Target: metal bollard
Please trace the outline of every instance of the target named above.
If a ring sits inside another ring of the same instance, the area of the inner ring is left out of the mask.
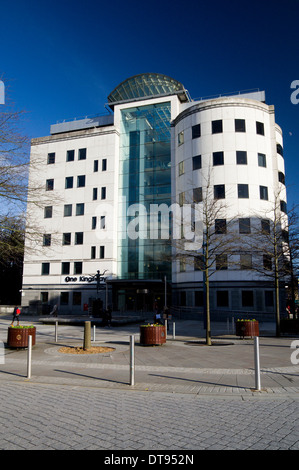
[[[135,345],[135,337],[136,336],[132,335],[130,337],[130,385],[133,386],[135,385],[135,353],[134,349]]]
[[[96,327],[94,324],[93,329],[93,342],[97,341],[96,340]]]
[[[168,320],[166,318],[164,322],[165,330],[165,337],[167,340],[167,329],[168,323],[167,325]]]
[[[55,342],[59,341],[58,340],[58,321],[55,321]]]
[[[257,391],[261,390],[260,370],[259,350],[259,337],[255,336],[254,339],[254,352],[255,372],[255,387]]]
[[[175,339],[175,325],[174,321],[172,325],[173,329],[173,339]]]
[[[30,334],[28,337],[28,344],[27,361],[27,379],[30,379],[31,377],[31,371],[32,353],[32,337]]]

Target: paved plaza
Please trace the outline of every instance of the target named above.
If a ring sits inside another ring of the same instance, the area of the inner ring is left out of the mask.
[[[97,354],[68,354],[60,352],[62,346],[82,346],[84,329],[82,325],[59,324],[56,341],[54,325],[24,317],[23,325],[32,323],[37,327],[36,342],[32,349],[31,376],[27,377],[28,350],[3,347],[0,368],[0,450],[7,450],[85,450],[94,449],[106,451],[128,451],[175,452],[189,452],[198,450],[299,449],[298,419],[299,415],[299,368],[294,341],[299,341],[298,337],[275,338],[273,324],[260,324],[260,350],[261,390],[256,390],[253,339],[238,339],[229,324],[218,323],[212,327],[213,344],[210,348],[204,344],[204,331],[200,322],[176,320],[174,339],[171,325],[166,344],[154,347],[139,345],[139,325],[135,324],[106,328],[97,325],[91,344],[111,347],[113,352]],[[130,384],[130,338],[135,335],[134,385]],[[0,341],[6,343],[10,316],[1,315],[0,320]]]

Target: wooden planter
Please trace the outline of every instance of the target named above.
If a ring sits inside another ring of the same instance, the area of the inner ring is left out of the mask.
[[[28,336],[32,336],[32,346],[35,345],[36,331],[36,327],[29,328],[25,328],[9,327],[8,330],[7,344],[9,348],[10,347],[23,348],[28,347]]]
[[[245,337],[250,337],[259,336],[259,322],[257,321],[237,321],[236,324],[236,335],[244,338]]]
[[[140,344],[143,345],[160,345],[164,343],[166,343],[166,332],[165,327],[164,325],[156,326],[142,326],[144,325],[140,326]]]

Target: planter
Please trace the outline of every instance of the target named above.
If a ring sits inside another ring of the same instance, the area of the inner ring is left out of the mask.
[[[236,335],[244,338],[245,337],[250,337],[259,336],[259,322],[255,320],[244,320],[240,320],[236,322]]]
[[[160,345],[164,343],[166,343],[166,335],[165,326],[163,325],[155,326],[147,325],[149,326],[144,325],[140,325],[140,344],[143,345]]]
[[[9,327],[8,330],[7,344],[9,348],[10,347],[23,348],[28,347],[28,336],[32,336],[32,346],[35,345],[36,331],[36,327]]]

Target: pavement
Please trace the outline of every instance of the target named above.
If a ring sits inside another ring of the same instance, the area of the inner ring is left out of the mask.
[[[56,337],[53,319],[23,317],[22,325],[34,324],[37,328],[36,343],[32,349],[31,374],[28,379],[28,349],[8,349],[5,344],[11,316],[0,315],[0,322],[0,413],[0,450],[101,450],[97,461],[104,464],[124,464],[133,467],[148,464],[174,464],[179,455],[183,464],[199,463],[198,450],[299,450],[298,418],[299,414],[299,355],[295,349],[299,340],[298,336],[275,337],[275,325],[269,322],[260,323],[259,347],[261,390],[256,389],[254,353],[254,340],[250,338],[241,339],[235,336],[233,324],[218,322],[212,325],[212,346],[205,346],[205,331],[200,321],[175,320],[175,331],[171,323],[167,335],[167,343],[160,346],[141,346],[139,340],[139,319],[117,319],[113,326],[104,328],[97,323],[91,339],[92,346],[110,347],[113,351],[96,354],[72,354],[61,352],[61,347],[82,347],[84,334],[82,318],[76,322],[60,318]],[[134,354],[134,383],[130,366],[130,339],[133,335],[135,339]]]

